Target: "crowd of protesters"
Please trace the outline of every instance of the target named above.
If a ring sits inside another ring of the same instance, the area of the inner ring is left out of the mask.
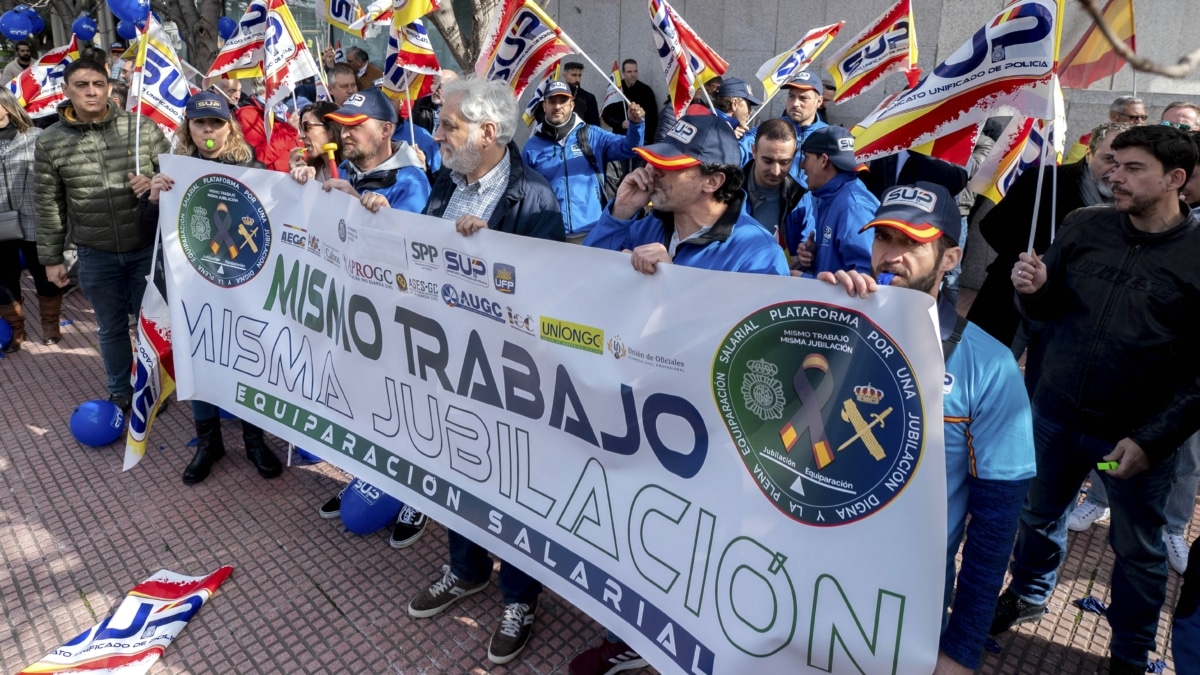
[[[945,393],[948,530],[943,628],[936,673],[973,672],[989,636],[1043,617],[1072,532],[1108,519],[1113,552],[1110,673],[1145,673],[1171,569],[1187,577],[1174,625],[1176,673],[1200,673],[1200,557],[1184,538],[1200,480],[1200,359],[1186,337],[1200,306],[1200,218],[1190,205],[1200,205],[1200,106],[1173,102],[1154,124],[1139,99],[1121,96],[1061,166],[1025,172],[997,205],[963,191],[1003,127],[996,119],[983,126],[976,153],[966,168],[908,150],[860,166],[849,131],[826,121],[829,84],[805,69],[783,84],[784,114],[748,127],[757,99],[749,82],[735,77],[712,78],[679,115],[639,77],[635,59],[622,63],[624,102],[603,107],[580,84],[583,64],[564,63],[564,80],[548,83],[529,141],[517,146],[518,103],[506,85],[444,71],[431,94],[408,108],[387,97],[366,51],[352,47],[340,63],[327,51],[328,100],[319,100],[314,82],[301,86],[291,105],[269,111],[259,83],[221,80],[191,98],[173,146],[152,121],[127,113],[130,70],[119,42],[107,54],[93,47],[64,70],[65,100],[51,116],[32,121],[11,94],[0,90],[0,209],[19,225],[19,235],[0,242],[0,313],[13,327],[12,354],[34,337],[24,318],[20,256],[34,279],[43,346],[58,344],[61,296],[77,282],[95,312],[109,400],[128,410],[132,393],[129,315],[136,313],[151,265],[160,195],[175,185],[158,167],[158,155],[172,152],[226,165],[274,170],[350,195],[372,212],[392,208],[445,219],[464,237],[483,229],[629,253],[630,265],[648,276],[667,263],[720,271],[812,278],[864,297],[886,282],[936,297],[945,365],[956,386]],[[448,529],[449,561],[407,607],[412,618],[431,618],[488,585],[493,563],[485,548]],[[532,634],[542,585],[517,566],[502,560],[498,583],[504,606],[489,645],[488,659],[504,664],[518,656]],[[202,482],[225,453],[215,405],[193,401],[198,447],[182,475],[185,485]],[[959,314],[955,281],[972,226],[995,257],[966,319]],[[612,632],[570,662],[572,675],[612,674],[647,662]],[[283,471],[261,428],[242,423],[246,457],[264,479]],[[429,523],[426,515],[404,505],[395,523],[390,544],[398,549],[416,544]],[[19,42],[5,80],[32,63],[31,46]],[[321,517],[338,517],[341,492],[319,508]],[[273,113],[280,121],[268,141],[263,120]],[[338,175],[332,175],[324,150],[332,142]]]

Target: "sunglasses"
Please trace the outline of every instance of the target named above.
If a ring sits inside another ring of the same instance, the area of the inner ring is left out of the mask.
[[[1159,123],[1160,127],[1161,126],[1173,127],[1183,131],[1191,131],[1193,128],[1191,124],[1185,123],[1174,123],[1164,120]]]
[[[1117,113],[1122,117],[1130,120],[1136,122],[1144,122],[1148,119],[1148,115],[1143,114],[1141,115],[1131,115],[1123,113]]]
[[[320,122],[302,122],[301,127],[304,132],[307,132],[314,128],[320,127],[321,128],[327,128],[327,124]]]

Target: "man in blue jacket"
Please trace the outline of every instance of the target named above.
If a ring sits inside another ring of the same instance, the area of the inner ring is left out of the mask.
[[[738,144],[731,128],[717,116],[684,116],[655,144],[634,149],[648,164],[631,172],[623,180],[614,199],[585,240],[585,245],[632,253],[632,266],[647,274],[653,274],[658,264],[676,264],[715,270],[788,275],[785,255],[773,237],[743,210],[745,193],[740,190],[743,181]],[[645,211],[653,203],[653,211]]]
[[[430,196],[430,185],[421,162],[410,144],[393,144],[391,138],[397,123],[396,110],[380,89],[369,89],[349,96],[342,108],[325,116],[343,125],[341,141],[344,159],[339,168],[342,178],[328,180],[322,185],[325,191],[336,189],[359,199],[363,206],[374,213],[385,206],[420,214]]]
[[[1036,470],[1030,406],[1019,368],[1006,347],[958,315],[953,304],[937,294],[943,277],[957,265],[963,252],[957,243],[962,223],[954,198],[944,187],[930,182],[888,189],[874,218],[865,226],[875,230],[870,268],[821,273],[820,280],[842,285],[850,295],[864,297],[878,289],[874,275],[890,274],[892,285],[930,294],[936,299],[946,374],[943,383],[943,400],[948,508],[944,603],[943,625],[935,674],[970,673],[978,669],[997,601],[994,593],[1002,586],[1023,499]],[[956,557],[962,543],[962,562],[956,578]]]
[[[847,270],[869,271],[871,262],[872,232],[862,227],[874,217],[879,202],[857,178],[853,136],[843,127],[827,126],[810,134],[801,146],[802,164],[808,176],[810,190],[788,217],[787,240],[795,245],[796,267],[808,277],[824,271]]]
[[[568,241],[581,241],[599,217],[605,201],[603,190],[607,162],[634,158],[634,148],[642,144],[644,128],[644,110],[635,103],[628,106],[629,125],[624,138],[585,122],[574,112],[575,104],[570,84],[554,80],[548,86],[543,101],[544,121],[536,125],[534,133],[528,140],[521,154],[523,162],[543,176],[550,183],[561,208]]]
[[[810,134],[828,126],[825,122],[818,118],[818,111],[824,100],[822,95],[823,85],[817,74],[808,70],[803,70],[793,75],[782,87],[787,96],[785,112],[782,118],[791,122],[796,131],[798,143],[802,146]],[[807,189],[813,189],[808,185],[804,170],[800,163],[801,155],[797,156],[790,173],[801,186]],[[742,139],[749,138],[751,144],[758,131],[756,127],[750,130]]]

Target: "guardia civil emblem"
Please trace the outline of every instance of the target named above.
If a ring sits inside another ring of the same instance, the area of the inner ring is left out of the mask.
[[[791,302],[760,309],[732,327],[716,353],[712,374],[714,395],[723,420],[749,476],[775,508],[800,523],[819,526],[843,525],[872,516],[897,497],[918,471],[924,445],[925,419],[919,388],[907,358],[894,341],[863,314],[835,306],[804,302]]]
[[[743,376],[741,390],[746,408],[763,421],[782,418],[784,399],[782,384],[775,376],[779,370],[776,366],[762,359],[747,362],[748,371]]]

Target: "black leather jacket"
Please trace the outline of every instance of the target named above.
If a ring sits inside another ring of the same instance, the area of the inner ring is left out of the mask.
[[[1017,294],[1018,306],[1027,318],[1049,322],[1040,378],[1034,397],[1035,406],[1093,436],[1112,442],[1128,437],[1137,442],[1153,462],[1166,459],[1200,427],[1200,352],[1195,335],[1200,308],[1200,224],[1197,214],[1181,203],[1185,222],[1165,232],[1150,234],[1135,229],[1127,216],[1108,206],[1085,207],[1071,213],[1044,258],[1048,274],[1047,283],[1033,295]]]

